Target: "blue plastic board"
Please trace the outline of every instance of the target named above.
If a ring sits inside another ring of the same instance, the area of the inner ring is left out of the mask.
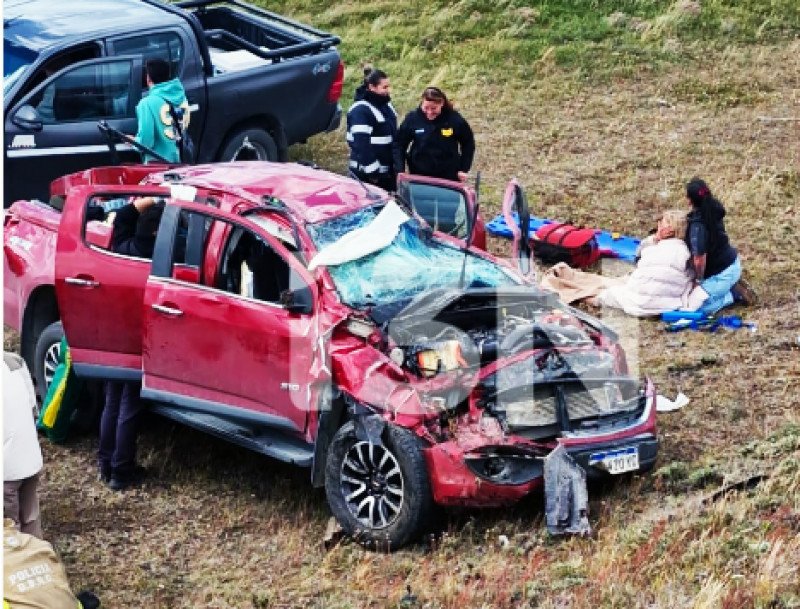
[[[640,239],[627,236],[617,236],[608,231],[594,230],[598,245],[601,250],[611,252],[613,256],[634,263],[636,251],[640,243]],[[503,216],[498,215],[486,225],[487,232],[498,237],[512,238],[512,232],[508,227]],[[554,222],[553,220],[531,217],[529,221],[529,236],[532,238],[537,229],[546,224]]]

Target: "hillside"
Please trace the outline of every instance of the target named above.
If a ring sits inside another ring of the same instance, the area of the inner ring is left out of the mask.
[[[589,519],[596,533],[590,538],[554,539],[546,535],[538,496],[512,509],[449,513],[444,534],[392,555],[371,553],[346,540],[327,551],[321,543],[329,516],[324,493],[310,489],[306,473],[154,418],[140,440],[141,460],[155,473],[153,482],[120,496],[95,481],[95,437],[84,437],[65,447],[46,445],[42,501],[45,531],[64,558],[74,587],[96,590],[106,607],[378,607],[431,608],[560,607],[800,608],[800,252],[800,4],[795,0],[547,0],[373,1],[274,0],[261,5],[340,35],[346,64],[345,109],[360,78],[359,62],[368,60],[391,75],[395,105],[401,114],[413,108],[424,85],[435,84],[449,93],[476,133],[484,218],[494,216],[507,179],[520,178],[534,214],[636,235],[646,234],[661,209],[685,206],[683,184],[694,175],[702,176],[728,208],[727,229],[762,302],[754,309],[737,309],[757,330],[667,334],[655,320],[635,321],[599,312],[624,333],[630,358],[670,398],[682,390],[692,401],[683,410],[659,416],[661,451],[657,468],[647,476],[622,478],[604,488],[593,488]],[[295,148],[291,155],[340,172],[346,169],[347,149],[342,130]],[[508,242],[493,238],[491,250],[507,254]]]

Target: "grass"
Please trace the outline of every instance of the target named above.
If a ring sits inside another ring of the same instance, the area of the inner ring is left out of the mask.
[[[323,493],[310,487],[306,473],[155,418],[149,421],[140,443],[141,459],[155,474],[144,488],[118,496],[95,482],[96,437],[79,438],[66,448],[45,444],[44,530],[62,555],[74,587],[95,589],[107,607],[358,607],[450,608],[541,607],[800,608],[800,297],[797,242],[800,187],[800,121],[770,120],[800,117],[800,6],[793,0],[666,2],[653,0],[429,1],[323,2],[319,0],[275,0],[268,8],[341,35],[348,98],[360,78],[359,61],[371,61],[392,75],[394,101],[401,113],[413,108],[421,88],[432,82],[447,89],[476,132],[484,217],[493,217],[508,178],[521,180],[534,213],[641,236],[663,208],[683,206],[682,186],[693,174],[704,177],[729,210],[727,228],[762,302],[758,308],[733,311],[758,324],[757,331],[664,334],[659,323],[603,314],[608,322],[624,328],[633,362],[669,398],[681,390],[692,400],[683,410],[659,416],[660,457],[655,471],[592,489],[589,519],[596,533],[590,538],[557,539],[546,535],[539,496],[510,509],[450,512],[442,534],[392,555],[367,552],[345,539],[326,552],[321,542],[329,515]],[[297,147],[292,154],[340,172],[346,168],[347,151],[342,130]],[[756,486],[718,494],[714,491],[759,474],[766,477]],[[505,256],[509,243],[492,238],[489,248]]]

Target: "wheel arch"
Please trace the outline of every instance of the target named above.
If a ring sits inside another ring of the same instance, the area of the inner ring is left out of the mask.
[[[278,155],[278,160],[282,162],[288,161],[288,140],[283,125],[279,119],[269,114],[262,114],[249,117],[230,126],[222,139],[215,155],[215,159],[219,160],[230,138],[235,134],[240,131],[248,129],[259,129],[267,132],[273,139],[277,147]]]
[[[30,294],[21,325],[21,354],[29,369],[33,372],[33,361],[37,342],[42,332],[51,324],[60,320],[60,314],[54,286],[50,285],[43,285],[38,287]]]

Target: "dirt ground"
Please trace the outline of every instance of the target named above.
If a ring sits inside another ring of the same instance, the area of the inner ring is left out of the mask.
[[[543,537],[540,506],[533,500],[515,509],[450,515],[444,538],[389,556],[368,554],[348,542],[327,552],[321,542],[329,516],[323,492],[310,488],[308,474],[159,419],[149,418],[140,443],[140,459],[152,474],[144,487],[120,495],[96,481],[96,435],[81,436],[63,447],[42,442],[46,461],[41,491],[45,533],[61,553],[75,587],[96,590],[106,607],[441,607],[582,606],[558,581],[579,586],[592,571],[576,555],[589,561],[628,548],[619,538],[651,535],[650,522],[686,499],[683,488],[659,486],[665,468],[682,466],[691,472],[710,471],[719,484],[749,475],[750,465],[740,449],[800,421],[800,254],[797,246],[800,185],[800,43],[778,48],[757,48],[747,54],[698,61],[689,74],[683,69],[550,97],[539,88],[495,90],[486,86],[460,92],[461,108],[470,118],[478,140],[478,161],[485,182],[484,215],[493,217],[506,179],[517,175],[526,189],[533,213],[635,235],[645,234],[663,208],[684,206],[682,186],[694,174],[704,178],[728,209],[727,228],[761,301],[757,308],[726,311],[757,325],[755,330],[665,333],[660,322],[594,311],[624,331],[633,362],[669,398],[682,390],[692,401],[683,410],[659,416],[661,477],[627,478],[593,496],[591,519],[599,531],[597,540],[556,545]],[[694,604],[692,579],[668,582],[675,594],[650,592],[632,569],[619,575],[618,594],[606,606],[722,606]],[[332,166],[347,160],[341,132],[300,152],[323,157]],[[728,102],[702,95],[702,83],[733,91]],[[758,564],[742,568],[746,582],[760,582]],[[493,542],[503,533],[519,551],[505,552]],[[508,242],[492,239],[492,251],[508,253]],[[790,541],[800,535],[800,524],[788,525]],[[550,588],[525,587],[532,581],[547,581]],[[499,596],[499,589],[521,592]]]

